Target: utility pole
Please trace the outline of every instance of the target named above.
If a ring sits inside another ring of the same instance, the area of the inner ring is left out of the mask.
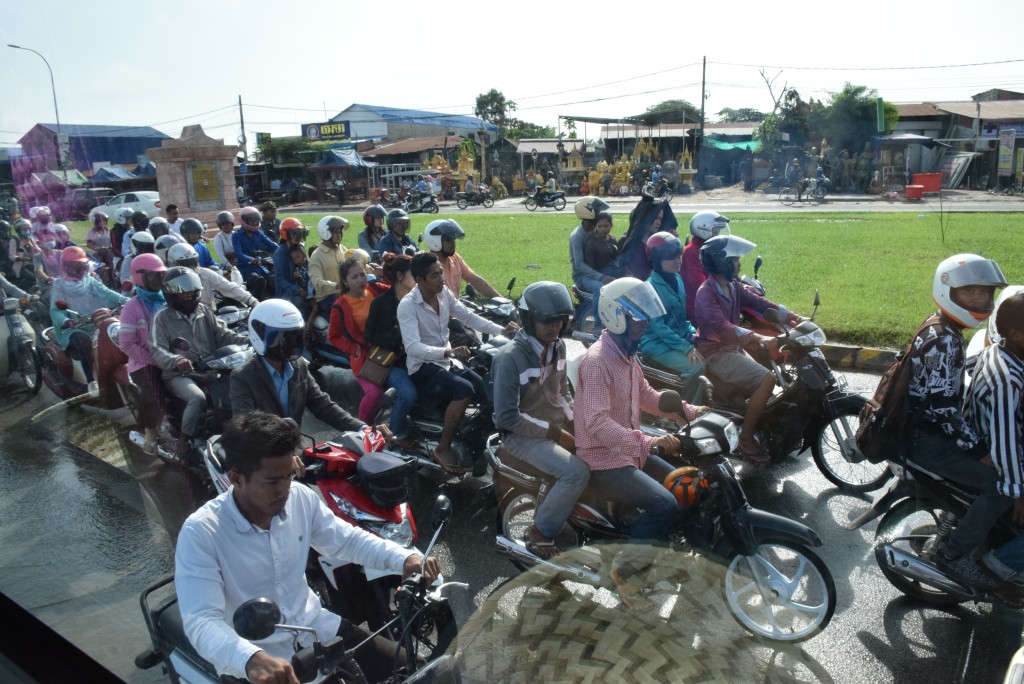
[[[243,157],[243,162],[248,162],[247,151],[247,141],[244,124],[244,116],[242,108],[242,102],[241,97],[239,94],[238,101],[241,129],[241,134],[239,141]]]
[[[704,186],[703,163],[705,123],[706,76],[706,56],[704,56],[702,62],[702,84],[701,103],[700,126],[700,136],[698,140],[699,148],[697,162],[697,168],[702,187]]]

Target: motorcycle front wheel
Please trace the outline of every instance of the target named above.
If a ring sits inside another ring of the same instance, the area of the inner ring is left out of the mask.
[[[814,552],[802,545],[787,541],[762,540],[753,556],[745,556],[734,550],[730,555],[722,583],[723,593],[732,616],[740,625],[756,636],[771,641],[793,643],[803,641],[816,635],[828,625],[835,611],[837,599],[834,580],[827,566]]]
[[[908,498],[899,502],[883,516],[876,531],[874,548],[876,561],[882,573],[892,585],[907,596],[933,604],[954,604],[962,602],[961,598],[935,587],[903,575],[891,569],[888,560],[889,548],[932,563],[937,552],[936,535],[942,511],[932,501],[922,498]]]
[[[466,209],[468,205],[468,203],[465,198],[459,198],[457,201],[457,205],[459,209]]]
[[[42,368],[38,353],[31,347],[21,351],[18,361],[19,365],[19,372],[23,384],[31,396],[38,393],[42,384]]]
[[[489,196],[484,199],[482,203],[485,208],[490,208],[494,206],[494,200],[490,197]]]
[[[671,202],[674,196],[673,192],[670,190],[666,190],[663,194],[660,199],[667,203]]]
[[[859,411],[852,408],[839,408],[839,415],[823,427],[812,445],[812,457],[823,476],[844,492],[859,493],[874,491],[883,485],[889,478],[888,463],[884,461],[876,464],[866,460],[857,448],[854,439],[859,423]]]
[[[783,205],[790,206],[796,202],[797,194],[794,186],[785,186],[780,189],[779,194],[779,200]]]
[[[560,211],[565,208],[567,203],[564,197],[559,197],[561,198],[556,199],[553,206],[556,210]]]
[[[537,202],[531,197],[525,201],[526,208],[530,211],[535,211],[537,208]]]

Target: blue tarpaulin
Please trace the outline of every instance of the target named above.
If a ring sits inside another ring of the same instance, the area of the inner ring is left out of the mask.
[[[93,184],[116,182],[129,180],[133,180],[137,177],[128,170],[121,167],[110,166],[108,167],[102,167],[95,172],[92,178]]]
[[[368,168],[377,166],[377,163],[364,160],[354,149],[331,149],[325,151],[322,159],[318,162],[310,166],[310,168],[323,167],[343,167]]]

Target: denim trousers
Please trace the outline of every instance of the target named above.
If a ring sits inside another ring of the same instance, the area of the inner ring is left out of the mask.
[[[387,379],[388,387],[396,390],[396,396],[391,408],[390,418],[388,427],[395,438],[402,439],[408,437],[408,417],[417,400],[417,390],[415,385],[412,381],[403,362],[392,367]]]
[[[590,486],[624,507],[623,516],[632,519],[630,527],[630,542],[649,542],[662,540],[670,530],[679,512],[677,500],[661,483],[660,479],[656,479],[647,472],[669,472],[672,468],[661,459],[650,455],[643,471],[633,466],[622,467],[609,470],[591,470]]]
[[[985,540],[988,532],[998,519],[1012,507],[1013,499],[999,493],[996,488],[998,474],[995,468],[983,464],[970,453],[959,448],[955,439],[943,433],[925,430],[915,432],[911,460],[946,479],[981,490],[945,544],[945,552],[948,557],[956,558],[970,552]]]
[[[557,537],[561,531],[576,502],[585,489],[590,478],[590,472],[587,466],[576,456],[549,439],[531,437],[509,434],[504,440],[504,446],[519,458],[556,479],[536,512],[535,525],[544,536],[552,539]]]

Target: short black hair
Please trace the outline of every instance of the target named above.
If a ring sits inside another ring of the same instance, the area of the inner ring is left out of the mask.
[[[260,207],[260,211],[263,212],[270,210],[277,210],[277,205],[272,201],[265,201]]]
[[[263,458],[276,458],[293,455],[300,444],[301,434],[298,427],[293,420],[262,411],[255,410],[232,419],[225,425],[220,442],[225,454],[227,469],[238,471],[246,480],[260,469]]]
[[[305,257],[306,253],[306,247],[302,244],[291,244],[288,249],[289,253],[297,253],[295,252],[302,253]]]
[[[415,280],[426,278],[428,272],[432,265],[438,261],[436,256],[429,252],[421,252],[412,257],[410,269]]]
[[[602,211],[595,216],[594,223],[596,226],[596,223],[602,220],[607,220],[613,224],[614,220],[612,214],[607,211]]]
[[[1018,293],[1003,300],[1000,304],[996,313],[996,331],[1004,338],[1008,336],[1011,332],[1024,329],[1024,292],[1018,292]]]
[[[169,203],[165,209],[165,212],[175,211],[179,208],[177,204],[171,203],[170,205]]]

